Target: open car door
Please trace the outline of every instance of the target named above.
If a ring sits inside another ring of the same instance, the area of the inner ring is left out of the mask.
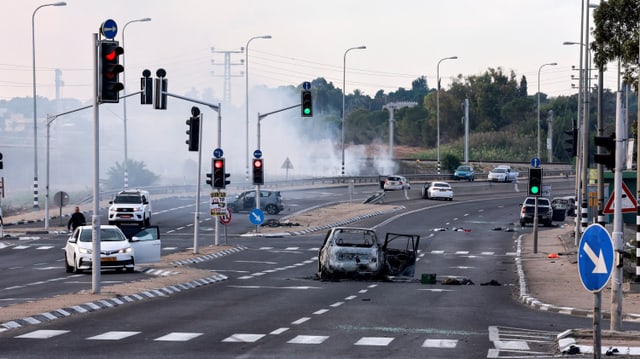
[[[136,265],[144,263],[160,262],[161,250],[161,244],[159,230],[159,226],[149,226],[151,227],[142,228],[132,236],[129,240],[134,250],[134,260]]]
[[[415,273],[415,267],[420,237],[419,235],[414,235],[391,233],[387,233],[383,247],[385,266],[382,273],[389,276],[404,276],[413,277]]]

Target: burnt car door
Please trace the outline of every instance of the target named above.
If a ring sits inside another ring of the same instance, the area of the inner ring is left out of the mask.
[[[415,273],[415,267],[420,237],[419,235],[415,235],[392,233],[387,233],[385,239],[382,249],[384,256],[384,261],[385,265],[383,271],[383,275],[394,276],[402,276],[413,277]]]

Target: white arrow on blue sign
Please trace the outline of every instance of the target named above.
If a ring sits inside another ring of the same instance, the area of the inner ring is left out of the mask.
[[[583,286],[589,291],[595,293],[600,292],[610,279],[613,271],[615,255],[612,238],[603,226],[599,224],[591,224],[584,232],[580,241],[578,249],[578,269]]]
[[[263,211],[261,209],[255,208],[249,214],[249,218],[252,224],[257,225],[261,225],[264,221],[265,216]]]

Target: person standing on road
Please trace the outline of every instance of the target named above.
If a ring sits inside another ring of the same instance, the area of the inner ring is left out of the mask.
[[[67,225],[68,230],[75,230],[78,226],[85,225],[86,221],[86,220],[84,216],[80,211],[78,206],[76,206],[72,215]]]

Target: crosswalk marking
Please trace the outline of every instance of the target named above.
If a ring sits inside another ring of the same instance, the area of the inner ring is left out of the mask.
[[[353,345],[366,346],[388,346],[394,339],[395,338],[385,337],[362,337]]]
[[[264,334],[234,334],[222,340],[224,342],[233,342],[250,343],[255,342],[259,340],[265,336]]]
[[[423,343],[422,347],[431,348],[454,348],[457,346],[458,340],[438,339],[426,339]]]
[[[330,337],[326,336],[320,336],[302,335],[298,335],[292,339],[287,342],[287,343],[294,344],[321,344]]]

